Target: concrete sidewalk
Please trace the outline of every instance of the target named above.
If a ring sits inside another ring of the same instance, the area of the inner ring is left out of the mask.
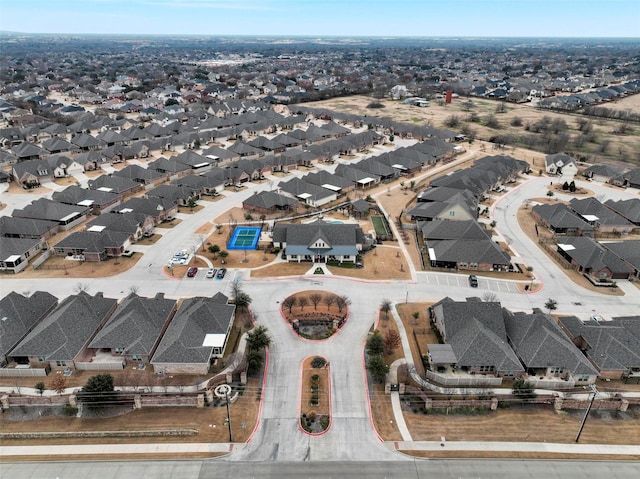
[[[122,455],[212,453],[230,453],[244,449],[245,444],[237,443],[149,443],[145,444],[103,444],[81,445],[17,446],[0,446],[0,458],[7,459],[17,456],[59,456],[81,456]],[[563,454],[596,455],[606,455],[640,456],[640,445],[620,445],[520,442],[489,442],[445,441],[388,441],[383,443],[387,448],[394,451],[444,451],[519,452]]]

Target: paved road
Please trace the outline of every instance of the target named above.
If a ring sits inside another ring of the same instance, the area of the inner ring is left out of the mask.
[[[343,462],[262,462],[194,461],[82,462],[24,463],[17,464],[3,463],[0,475],[1,479],[84,479],[88,478],[115,479],[129,478],[144,479],[260,479],[310,478],[317,479],[355,478],[442,479],[492,479],[499,478],[528,479],[599,479],[605,477],[609,479],[637,479],[640,462],[582,461],[466,460],[436,460]]]

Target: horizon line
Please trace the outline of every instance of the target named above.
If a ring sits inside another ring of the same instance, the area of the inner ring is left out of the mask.
[[[119,36],[142,37],[230,37],[257,38],[265,37],[274,38],[348,38],[371,39],[542,39],[614,39],[640,40],[640,36],[566,36],[526,35],[520,36],[498,35],[434,35],[430,36],[410,35],[346,35],[324,34],[256,34],[230,33],[226,34],[214,33],[108,33],[68,32],[27,32],[7,30],[0,30],[0,37],[5,34],[24,35],[83,36],[103,36],[110,37]]]

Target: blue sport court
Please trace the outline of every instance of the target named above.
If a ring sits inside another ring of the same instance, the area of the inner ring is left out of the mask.
[[[237,226],[228,244],[227,249],[232,250],[251,250],[256,249],[256,246],[260,237],[261,227],[257,227]]]

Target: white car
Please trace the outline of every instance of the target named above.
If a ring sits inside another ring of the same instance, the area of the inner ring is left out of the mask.
[[[216,273],[216,269],[214,268],[210,268],[207,270],[206,277],[207,278],[214,278]]]

